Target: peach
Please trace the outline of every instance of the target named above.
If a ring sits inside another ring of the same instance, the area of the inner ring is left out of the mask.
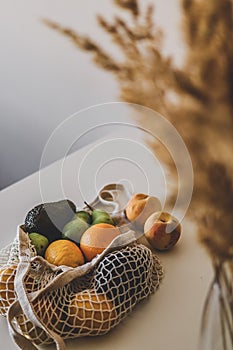
[[[176,244],[180,237],[181,233],[181,226],[178,220],[173,216],[167,212],[156,212],[150,216],[146,221],[144,226],[144,230],[145,236],[148,241],[152,247],[158,250],[163,251],[167,250],[171,248]]]
[[[143,228],[145,222],[150,215],[156,211],[161,210],[161,204],[158,198],[144,194],[140,193],[134,194],[127,204],[125,212],[127,219],[132,222],[136,224],[139,228]]]

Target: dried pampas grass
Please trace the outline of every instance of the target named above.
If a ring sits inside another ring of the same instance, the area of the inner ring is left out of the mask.
[[[101,47],[92,40],[49,20],[44,21],[47,25],[68,37],[79,48],[90,53],[95,63],[102,68],[114,74],[119,83],[120,91],[120,96],[123,101],[139,104],[153,109],[161,113],[173,123],[183,138],[189,150],[193,164],[195,176],[194,192],[189,214],[195,218],[199,225],[199,236],[201,241],[206,247],[214,263],[219,262],[231,261],[233,257],[233,163],[232,159],[233,141],[233,6],[231,0],[182,0],[181,4],[183,15],[183,26],[187,48],[186,59],[182,68],[177,68],[170,57],[166,57],[162,52],[162,32],[153,22],[153,7],[149,5],[145,11],[141,11],[138,0],[118,0],[113,2],[123,10],[128,12],[131,17],[129,22],[117,16],[110,22],[98,15],[98,23],[123,53],[123,60],[116,60]],[[154,129],[152,124],[147,125],[147,120],[142,118],[141,123],[149,129]],[[151,145],[156,153],[158,145]],[[171,95],[176,98],[171,99]]]

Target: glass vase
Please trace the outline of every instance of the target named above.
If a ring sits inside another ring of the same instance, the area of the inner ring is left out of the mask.
[[[233,261],[227,262],[214,264],[214,270],[215,272],[214,277],[209,289],[203,311],[201,327],[199,350],[233,350]]]

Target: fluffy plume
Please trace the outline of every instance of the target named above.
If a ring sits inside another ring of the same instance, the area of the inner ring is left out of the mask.
[[[50,21],[46,21],[47,25],[70,38],[80,49],[87,51],[92,55],[94,60],[100,67],[113,73],[119,83],[120,91],[120,96],[123,101],[139,104],[153,109],[161,113],[169,119],[178,130],[183,138],[189,150],[193,164],[195,176],[195,183],[192,203],[188,214],[194,217],[199,224],[199,238],[205,245],[213,260],[221,262],[232,260],[233,256],[233,217],[232,213],[233,205],[233,164],[232,159],[233,137],[233,6],[231,0],[182,0],[183,22],[187,52],[186,58],[182,68],[175,67],[171,58],[163,55],[161,50],[162,40],[162,33],[152,20],[153,10],[150,5],[144,12],[140,10],[138,2],[134,0],[117,0],[113,2],[122,9],[127,10],[131,18],[128,22],[117,15],[110,23],[103,16],[98,16],[98,23],[123,53],[122,60],[116,60],[90,38],[81,36],[72,30]],[[147,124],[147,120],[142,118],[141,123],[153,131],[153,125]],[[158,145],[151,145],[152,149],[157,150]]]

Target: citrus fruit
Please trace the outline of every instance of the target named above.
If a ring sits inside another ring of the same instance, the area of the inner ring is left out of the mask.
[[[88,261],[90,261],[98,254],[102,253],[107,246],[111,243],[114,238],[121,234],[120,230],[114,226],[110,224],[103,223],[99,223],[92,226],[84,232],[81,238],[80,243],[80,247],[85,256]]]
[[[84,264],[84,259],[83,255],[81,251],[76,244],[68,240],[58,240],[51,243],[46,250],[45,254],[45,258],[48,262],[57,266],[64,265],[72,267],[76,267]]]
[[[71,300],[68,310],[69,317],[68,320],[69,326],[80,329],[80,333],[97,334],[105,333],[116,323],[117,315],[113,302],[103,293],[99,294],[94,290],[86,290],[75,295]]]
[[[6,314],[9,307],[16,299],[16,295],[14,289],[14,281],[16,273],[17,266],[15,265],[11,265],[13,266],[6,266],[1,268],[0,271],[0,314],[4,315]]]

